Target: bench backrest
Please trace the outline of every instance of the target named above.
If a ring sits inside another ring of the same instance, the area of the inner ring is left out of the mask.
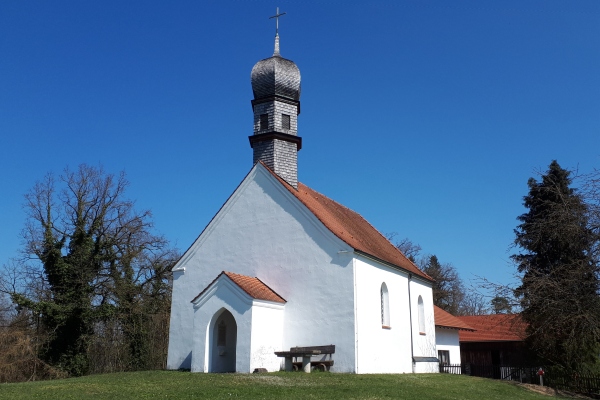
[[[306,352],[307,351],[319,350],[322,354],[331,354],[335,353],[335,345],[327,345],[323,346],[319,346],[297,347],[291,347],[290,351]]]

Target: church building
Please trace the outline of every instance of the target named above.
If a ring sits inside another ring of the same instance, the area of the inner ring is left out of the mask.
[[[432,279],[406,257],[359,214],[299,182],[297,156],[303,141],[298,134],[301,76],[296,64],[280,55],[278,34],[276,34],[274,55],[258,62],[251,71],[254,123],[249,140],[253,155],[253,167],[173,268],[173,288],[168,357],[168,369],[190,369],[194,372],[253,372],[257,367],[276,372],[284,367],[284,359],[274,354],[292,347],[334,345],[332,372],[357,373],[438,372],[432,288]]]

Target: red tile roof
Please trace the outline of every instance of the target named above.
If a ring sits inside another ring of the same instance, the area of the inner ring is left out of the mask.
[[[474,331],[474,329],[463,321],[442,309],[434,305],[434,318],[435,326],[438,327],[448,328],[461,330]]]
[[[228,278],[250,296],[255,299],[281,303],[286,303],[286,301],[273,290],[257,278],[229,272],[223,271],[203,290],[191,301],[193,302],[205,293],[208,289],[211,286],[223,275],[227,276]]]
[[[523,341],[526,336],[526,324],[518,314],[496,314],[492,315],[468,316],[456,317],[472,327],[477,331],[471,332],[463,331],[459,332],[459,342],[483,342],[506,341]]]
[[[297,198],[335,235],[356,250],[398,267],[433,282],[433,279],[423,272],[387,239],[359,214],[299,182],[297,190],[271,171],[266,165],[262,164],[269,171]]]

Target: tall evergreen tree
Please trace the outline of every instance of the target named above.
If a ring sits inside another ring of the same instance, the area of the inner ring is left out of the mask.
[[[512,312],[512,306],[508,298],[501,296],[497,296],[492,299],[490,303],[491,303],[493,313],[498,314],[511,314]]]
[[[572,182],[569,172],[553,160],[548,169],[539,182],[533,178],[528,180],[529,193],[524,198],[524,206],[529,210],[517,218],[521,223],[515,230],[515,245],[522,249],[521,253],[512,256],[522,277],[521,284],[515,292],[521,303],[522,317],[528,324],[528,343],[542,361],[569,369],[579,369],[597,359],[597,347],[600,336],[600,311],[598,295],[599,283],[597,266],[592,255],[592,251],[596,238],[589,226],[587,206],[576,190],[570,187]]]

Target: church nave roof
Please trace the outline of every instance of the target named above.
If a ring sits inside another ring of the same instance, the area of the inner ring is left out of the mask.
[[[431,277],[422,271],[365,219],[361,215],[299,182],[297,190],[290,185],[261,162],[264,167],[316,216],[332,233],[356,250],[398,267],[423,278],[429,281],[434,281]]]

